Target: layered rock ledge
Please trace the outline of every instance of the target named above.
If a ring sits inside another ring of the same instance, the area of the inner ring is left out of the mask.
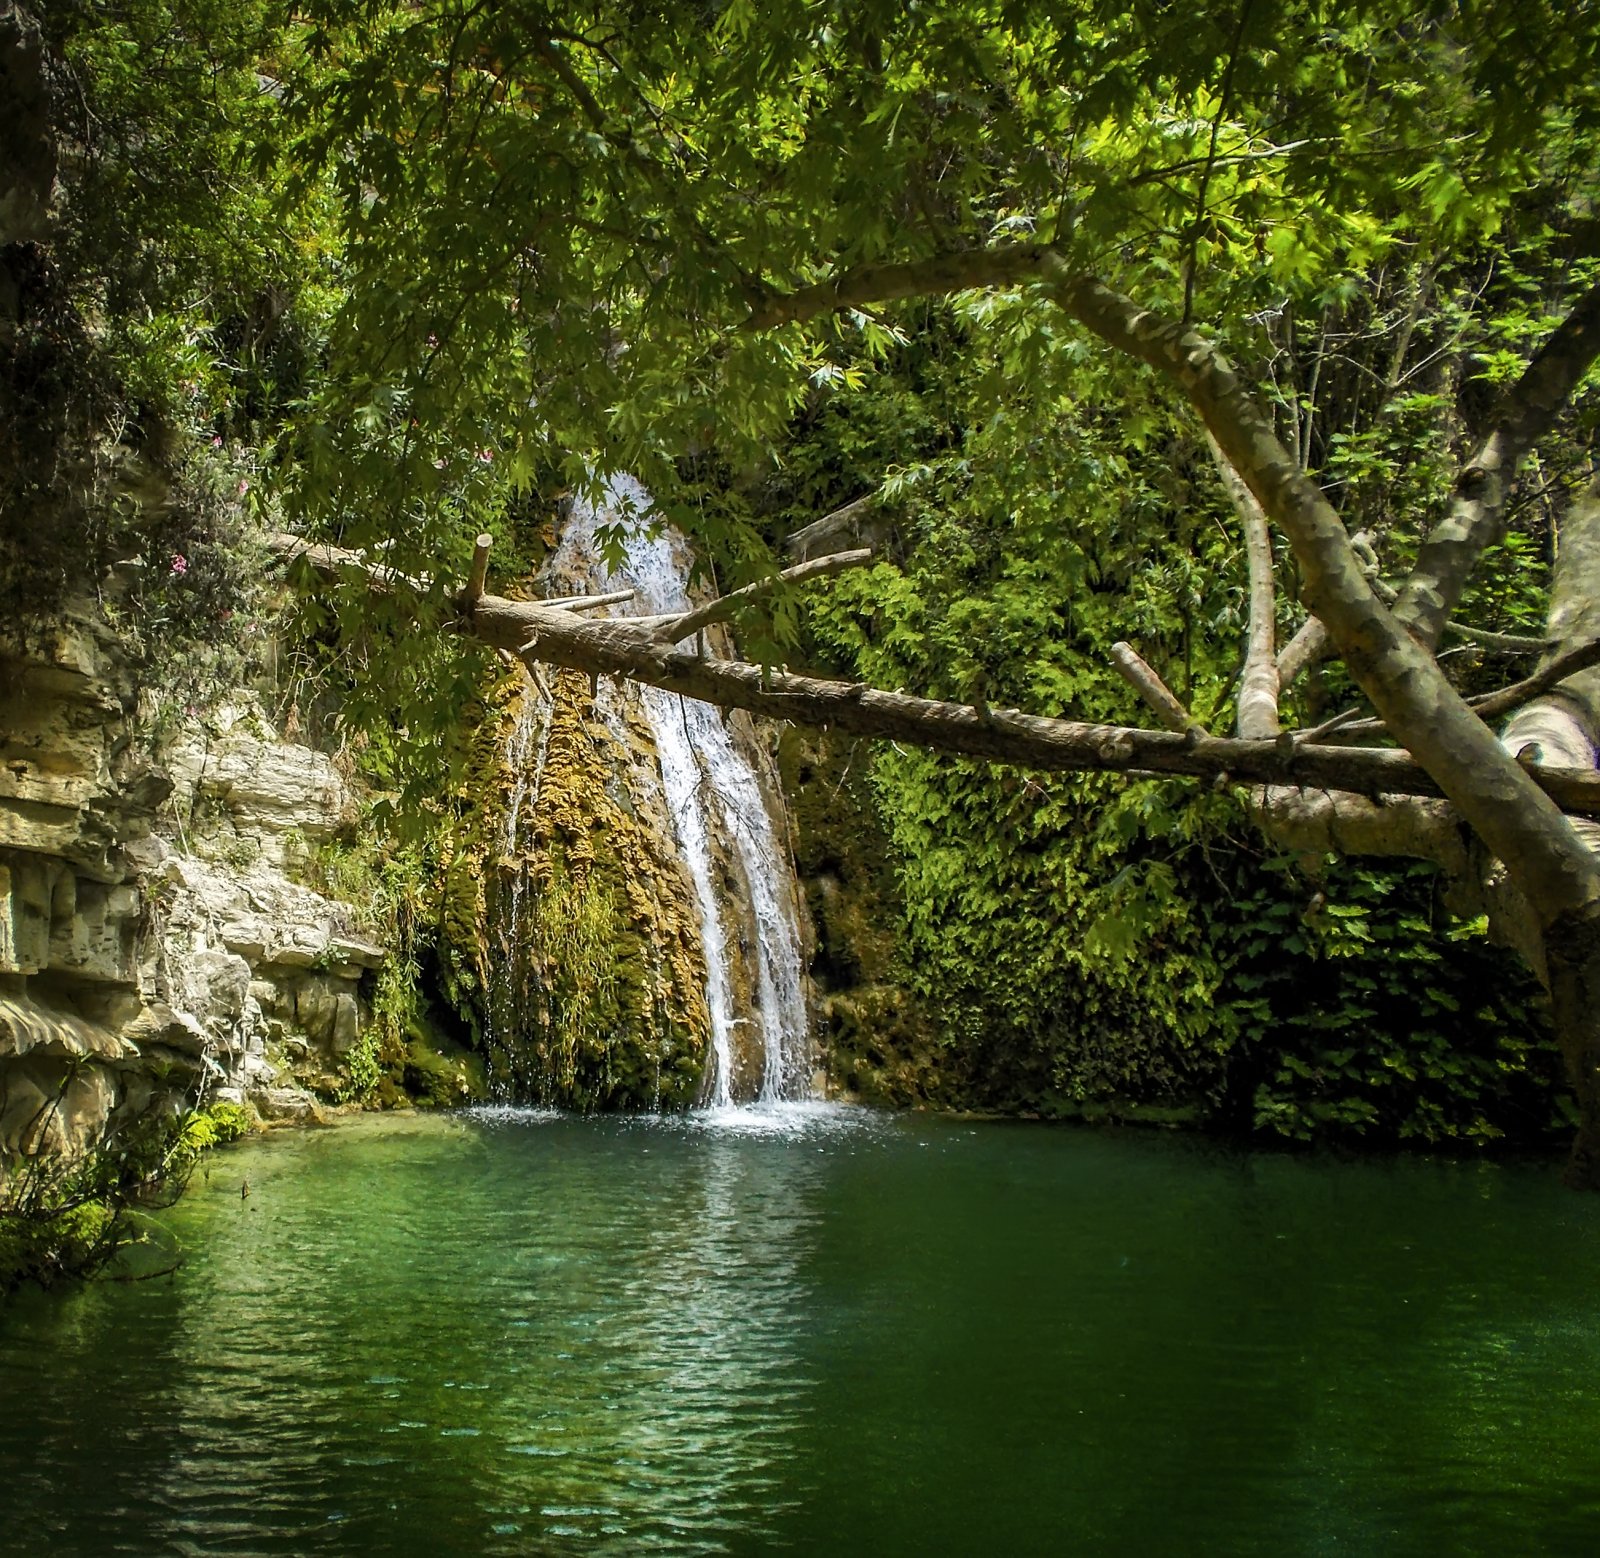
[[[362,982],[386,952],[354,929],[349,910],[294,880],[295,867],[335,830],[352,803],[346,782],[328,756],[280,738],[256,703],[243,699],[204,723],[191,719],[152,757],[133,736],[135,695],[111,637],[86,602],[63,613],[48,639],[0,651],[0,1154],[77,1153],[95,1145],[115,1123],[153,1108],[174,1111],[199,1098],[249,1103],[265,1118],[316,1119],[369,1015]]]

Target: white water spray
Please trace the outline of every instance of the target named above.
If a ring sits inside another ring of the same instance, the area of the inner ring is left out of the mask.
[[[526,697],[506,750],[507,769],[515,777],[499,844],[504,858],[517,862],[510,875],[509,896],[501,921],[502,954],[493,959],[485,1012],[491,1082],[504,1090],[514,1090],[518,1082],[514,1074],[502,1079],[495,1075],[496,1040],[508,1045],[515,1027],[511,1008],[521,990],[522,967],[518,952],[524,932],[527,873],[517,856],[522,816],[538,804],[548,751],[551,709],[545,699]]]

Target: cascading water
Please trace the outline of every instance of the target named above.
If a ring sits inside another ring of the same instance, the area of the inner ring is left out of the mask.
[[[500,919],[500,946],[488,992],[486,1012],[490,1082],[497,1095],[513,1095],[522,1080],[514,1075],[496,1076],[496,1056],[510,1053],[506,1042],[516,1027],[512,1009],[525,987],[525,972],[519,952],[524,932],[524,913],[528,884],[525,870],[519,864],[509,877],[509,888]],[[537,805],[546,757],[551,711],[547,701],[529,696],[524,702],[506,749],[506,767],[513,776],[513,788],[499,842],[502,858],[509,860],[516,856],[524,812]]]
[[[768,1103],[806,1098],[810,1092],[809,1030],[791,862],[774,829],[754,762],[741,750],[719,710],[655,688],[639,687],[627,694],[638,698],[655,740],[663,789],[677,842],[694,891],[703,942],[712,1054],[702,1099],[716,1109],[734,1105],[738,1054],[752,1050],[737,1029],[750,1024],[760,1038],[761,1070],[754,1101]],[[688,610],[686,543],[671,533],[630,532],[622,564],[608,570],[595,535],[599,525],[645,518],[651,506],[647,493],[626,477],[613,479],[604,508],[575,502],[550,571],[568,585],[605,592],[631,587],[635,597],[623,610],[660,615]],[[736,1013],[732,969],[739,931],[719,900],[716,865],[719,847],[736,866],[737,885],[753,923],[751,1011]],[[598,696],[596,709],[609,721],[620,720],[619,693]]]

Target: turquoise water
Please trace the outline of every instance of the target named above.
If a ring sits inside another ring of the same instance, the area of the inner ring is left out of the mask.
[[[882,1116],[810,1106],[763,1118],[584,1121],[514,1113],[365,1120],[333,1131],[279,1136],[220,1155],[166,1224],[189,1256],[176,1278],[21,1299],[0,1317],[0,1552],[43,1554],[959,1553],[1496,1555],[1600,1553],[1600,1203],[1561,1191],[1553,1168],[1407,1162],[1352,1163],[1227,1152],[1187,1139]]]

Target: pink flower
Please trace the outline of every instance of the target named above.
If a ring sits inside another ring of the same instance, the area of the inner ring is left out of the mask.
[[[238,483],[237,488],[237,494],[242,497],[249,491],[249,483],[247,479],[241,478]]]
[[[426,344],[431,348],[437,348],[439,344],[437,336],[430,333],[426,338]]]
[[[172,575],[179,576],[186,574],[188,567],[187,560],[184,555],[174,553],[171,558],[170,571]]]
[[[213,448],[222,448],[224,440],[220,435],[215,435],[210,443]]]
[[[477,451],[476,457],[479,462],[485,464],[491,463],[493,458],[493,452],[489,449],[481,449]]]

